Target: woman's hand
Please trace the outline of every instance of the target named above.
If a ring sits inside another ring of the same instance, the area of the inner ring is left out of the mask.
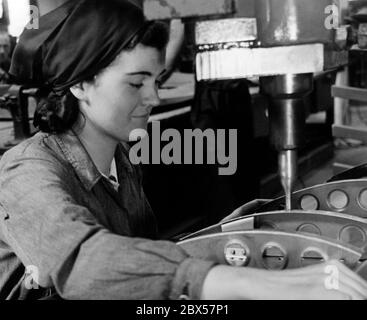
[[[315,265],[303,268],[280,271],[269,271],[260,269],[246,268],[241,268],[226,266],[216,266],[209,273],[204,283],[202,293],[202,299],[215,300],[236,299],[274,300],[341,300],[348,299],[359,300],[367,299],[367,282],[340,262],[336,261],[329,261],[329,262]]]

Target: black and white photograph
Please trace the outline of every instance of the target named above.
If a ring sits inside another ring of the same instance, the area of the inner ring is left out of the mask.
[[[137,319],[195,317],[226,319],[243,300],[367,300],[367,0],[0,0],[0,301],[75,300],[130,301],[126,308]]]

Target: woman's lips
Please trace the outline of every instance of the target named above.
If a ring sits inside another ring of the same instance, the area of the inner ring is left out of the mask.
[[[146,118],[150,116],[152,110],[150,108],[149,110],[145,109],[146,110],[141,110],[146,112],[141,114],[132,115],[133,118]]]
[[[134,115],[133,118],[144,118],[149,117],[150,114],[148,112],[147,114],[141,115]]]

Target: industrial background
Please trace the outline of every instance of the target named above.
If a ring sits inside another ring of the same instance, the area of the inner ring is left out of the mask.
[[[367,160],[367,64],[367,1],[350,0],[139,0],[139,5],[143,6],[147,19],[167,21],[171,28],[171,45],[167,62],[171,74],[160,88],[161,105],[154,109],[150,121],[160,121],[162,130],[166,128],[185,129],[238,129],[238,170],[234,176],[217,176],[218,165],[144,165],[144,183],[147,196],[157,217],[162,238],[181,239],[186,250],[203,257],[208,246],[224,246],[225,255],[218,260],[237,265],[246,264],[274,269],[310,264],[333,256],[364,273],[364,251],[367,245]],[[0,37],[1,78],[0,95],[0,141],[2,153],[35,133],[32,119],[37,100],[37,89],[15,84],[7,77],[7,63],[18,36],[36,8],[42,16],[66,1],[65,0],[2,0],[1,7],[0,32],[11,37]],[[225,231],[239,232],[238,242],[228,244]],[[253,229],[274,231],[245,235],[239,233]],[[248,205],[225,221],[219,222],[244,204]],[[187,240],[199,235],[205,237],[196,242]],[[217,234],[215,240],[209,241],[205,235]],[[251,251],[258,252],[252,260],[246,254]],[[272,245],[263,247],[271,240]],[[3,47],[10,46],[7,52]]]

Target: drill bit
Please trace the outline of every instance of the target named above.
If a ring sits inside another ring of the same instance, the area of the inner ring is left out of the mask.
[[[297,150],[286,150],[279,153],[279,172],[281,183],[285,193],[286,201],[286,210],[288,211],[292,210],[292,193],[297,176]]]

